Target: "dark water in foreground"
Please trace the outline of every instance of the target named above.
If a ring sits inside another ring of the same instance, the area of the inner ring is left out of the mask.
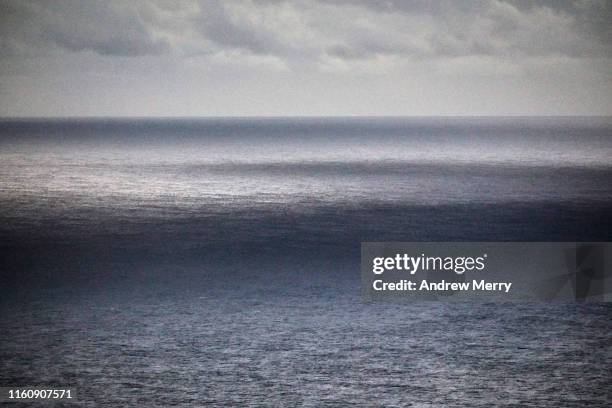
[[[0,386],[77,385],[84,406],[306,405],[425,406],[503,405],[516,406],[608,406],[612,396],[612,308],[606,304],[460,304],[370,305],[361,303],[359,287],[359,242],[370,240],[610,241],[612,221],[612,123],[609,118],[490,119],[329,119],[24,121],[0,122]]]

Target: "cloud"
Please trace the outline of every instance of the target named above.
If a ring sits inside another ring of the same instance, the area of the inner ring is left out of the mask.
[[[204,37],[224,49],[234,49],[245,50],[255,54],[272,54],[283,53],[282,39],[273,32],[267,28],[266,16],[260,11],[242,7],[230,7],[214,1],[204,4],[196,24]]]
[[[343,7],[353,21],[332,37],[338,42],[327,50],[330,55],[343,58],[365,57],[377,54],[391,54],[420,59],[463,57],[470,56],[543,56],[556,55],[579,56],[611,56],[608,28],[597,28],[594,9],[600,8],[598,15],[609,13],[610,8],[608,4],[601,5],[593,4],[584,9],[574,8],[562,9],[530,4],[520,6],[509,2],[492,0],[472,2],[376,2],[346,1]],[[371,10],[367,14],[354,9]],[[592,26],[586,21],[593,21]]]
[[[134,56],[172,54],[187,56],[194,54],[237,53],[271,56],[289,61],[315,62],[331,58],[349,62],[391,56],[414,59],[429,59],[480,56],[539,56],[562,55],[574,57],[611,57],[610,2],[556,1],[545,2],[486,0],[470,2],[442,1],[347,0],[341,1],[198,1],[173,2],[163,1],[130,1],[88,2],[65,0],[52,2],[21,0],[10,0],[1,3],[0,53],[92,52],[109,56]]]
[[[0,31],[2,51],[10,53],[25,54],[48,53],[56,51],[66,51],[70,52],[91,51],[101,55],[118,56],[132,56],[159,54],[169,51],[169,44],[161,38],[157,38],[147,23],[140,17],[138,8],[127,2],[85,2],[73,0],[63,0],[52,2],[26,1],[6,1],[1,4],[2,24]]]

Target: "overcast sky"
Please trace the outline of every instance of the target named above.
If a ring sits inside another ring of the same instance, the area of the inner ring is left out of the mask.
[[[612,1],[427,1],[361,0],[325,1],[140,1],[0,0],[0,116],[151,116],[352,115],[612,115]]]

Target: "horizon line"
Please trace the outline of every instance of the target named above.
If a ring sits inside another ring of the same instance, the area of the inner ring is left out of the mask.
[[[570,114],[563,115],[559,114],[541,115],[517,115],[513,114],[491,115],[352,115],[347,115],[187,115],[183,116],[177,115],[161,115],[157,116],[149,115],[88,115],[44,116],[4,116],[0,115],[0,121],[21,120],[74,120],[79,119],[83,120],[94,119],[192,119],[295,119],[306,119],[311,118],[332,119],[336,118],[341,119],[378,118],[384,119],[385,118],[445,118],[611,118],[612,114],[603,115],[601,114]]]

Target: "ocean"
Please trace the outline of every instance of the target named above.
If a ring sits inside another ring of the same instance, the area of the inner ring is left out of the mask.
[[[612,308],[607,304],[553,303],[424,303],[388,305],[362,303],[360,287],[360,243],[364,241],[611,241],[612,233],[612,117],[320,118],[105,119],[7,119],[0,121],[0,386],[76,386],[81,406],[347,406],[609,406],[612,402]]]

